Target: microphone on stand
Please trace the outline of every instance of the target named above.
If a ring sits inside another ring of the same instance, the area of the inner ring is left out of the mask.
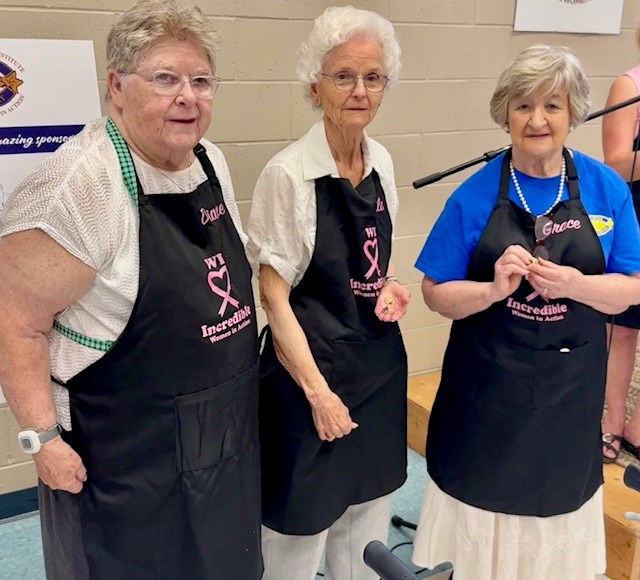
[[[442,179],[452,174],[456,173],[483,161],[488,162],[497,156],[511,148],[511,145],[486,152],[479,157],[457,166],[451,168],[442,172],[438,172],[417,180],[413,182],[414,189],[417,189]]]
[[[622,102],[603,109],[599,111],[593,113],[589,115],[585,118],[585,122],[604,115],[619,109],[630,105],[640,101],[640,95],[637,96]]]
[[[481,156],[469,161],[441,172],[438,172],[417,180],[413,182],[414,189],[417,189],[440,180],[448,176],[468,168],[482,162],[488,162],[500,154],[508,150],[511,146],[510,145],[501,148],[486,152]],[[640,95],[630,99],[595,112],[587,116],[585,121],[589,121],[593,119],[635,103],[640,102]]]

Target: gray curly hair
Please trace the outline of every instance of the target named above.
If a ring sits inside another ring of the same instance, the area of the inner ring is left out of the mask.
[[[588,114],[591,106],[590,86],[581,62],[568,47],[539,44],[530,47],[521,52],[499,78],[497,85],[490,102],[490,111],[492,119],[502,127],[506,127],[508,119],[508,106],[511,99],[527,96],[541,89],[553,94],[559,90],[567,90],[569,100],[570,126],[574,127],[583,122]]]
[[[315,20],[314,27],[308,39],[298,49],[299,60],[296,70],[299,79],[303,85],[305,97],[311,101],[311,84],[318,82],[320,78],[325,57],[333,48],[346,42],[356,35],[371,36],[379,42],[383,55],[383,64],[385,73],[388,77],[387,89],[394,85],[398,79],[401,66],[401,50],[392,25],[387,19],[372,11],[357,9],[352,6],[328,7],[323,14]],[[313,104],[314,108],[318,108],[319,104]]]
[[[120,73],[130,73],[134,71],[143,55],[158,42],[164,39],[180,41],[191,41],[200,46],[206,54],[212,72],[215,76],[218,47],[218,37],[211,27],[210,22],[197,6],[180,6],[173,0],[140,0],[125,12],[112,28],[107,38],[106,50],[107,68]],[[107,91],[107,101],[109,96]]]

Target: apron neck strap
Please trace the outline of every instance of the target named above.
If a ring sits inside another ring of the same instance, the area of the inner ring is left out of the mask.
[[[499,190],[499,198],[502,199],[507,200],[508,198],[510,183],[510,173],[509,166],[512,156],[512,150],[510,147],[505,153],[502,164],[501,171]]]
[[[141,189],[133,161],[128,146],[111,117],[107,117],[106,131],[116,151],[125,185],[135,204],[139,206],[139,196]],[[206,153],[206,149],[199,142],[194,149],[194,153],[200,162],[208,178],[215,174],[213,167]]]
[[[579,184],[579,179],[573,158],[567,149],[563,147],[563,155],[566,166],[566,182],[569,189],[569,196],[571,200],[580,199]],[[500,199],[508,199],[510,184],[510,172],[509,167],[512,157],[512,148],[505,152],[501,170],[500,187],[499,195]]]
[[[566,148],[563,148],[563,154],[566,166],[566,175],[567,185],[569,189],[570,199],[574,200],[580,198],[579,183],[579,179],[573,157]]]
[[[109,117],[107,118],[106,129],[107,133],[114,146],[119,162],[125,186],[137,207],[139,203],[139,191],[135,167],[127,144],[112,119]]]
[[[194,147],[193,151],[196,157],[201,164],[204,171],[208,179],[212,182],[215,178],[215,170],[207,154],[205,147],[200,143],[199,143]]]

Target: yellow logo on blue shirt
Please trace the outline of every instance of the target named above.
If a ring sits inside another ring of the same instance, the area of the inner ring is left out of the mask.
[[[600,215],[590,215],[589,217],[593,228],[598,236],[603,236],[613,230],[614,224],[613,219],[609,217]]]

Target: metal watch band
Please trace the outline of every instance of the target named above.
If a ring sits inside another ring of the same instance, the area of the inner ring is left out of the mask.
[[[62,429],[60,425],[57,423],[52,427],[38,432],[38,437],[42,445],[43,444],[54,439],[57,435],[61,433]]]

